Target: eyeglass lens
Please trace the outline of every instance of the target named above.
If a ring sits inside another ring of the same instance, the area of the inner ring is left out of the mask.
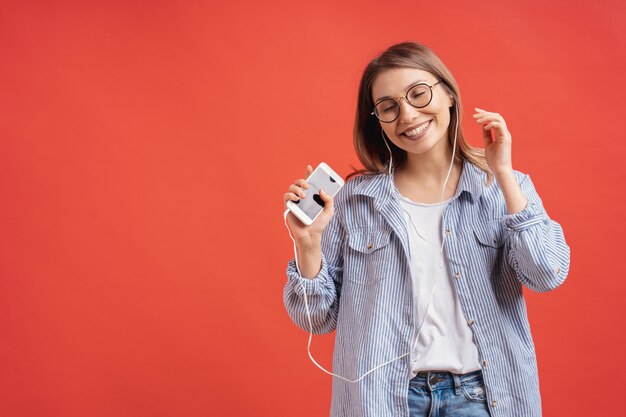
[[[431,89],[428,85],[418,84],[409,89],[406,96],[410,105],[419,108],[427,106],[431,102],[432,93]],[[384,99],[375,106],[375,114],[382,122],[390,122],[396,119],[399,114],[400,107],[398,101],[391,99]]]

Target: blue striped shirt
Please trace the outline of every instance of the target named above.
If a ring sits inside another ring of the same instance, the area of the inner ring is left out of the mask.
[[[569,250],[560,225],[549,218],[529,176],[515,170],[516,178],[529,204],[521,211],[509,216],[501,190],[495,180],[486,187],[486,174],[466,160],[456,192],[445,211],[444,223],[446,239],[444,252],[465,317],[468,321],[478,350],[491,416],[496,417],[541,417],[541,403],[536,359],[521,284],[537,292],[550,291],[562,284],[569,271]],[[296,325],[305,330],[309,330],[304,304],[302,283],[308,296],[314,333],[322,334],[336,330],[332,372],[354,380],[376,366],[409,352],[416,332],[410,268],[408,234],[400,203],[393,191],[393,176],[379,174],[357,177],[348,181],[335,198],[335,214],[323,234],[321,271],[315,279],[300,278],[293,259],[288,262],[284,299],[286,310]],[[333,377],[331,417],[409,417],[408,388],[411,365],[408,355],[371,373],[355,384]]]

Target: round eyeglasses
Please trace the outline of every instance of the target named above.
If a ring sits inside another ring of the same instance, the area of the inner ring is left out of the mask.
[[[422,108],[427,106],[432,101],[432,87],[442,82],[440,80],[432,85],[428,85],[427,83],[419,83],[409,88],[404,97],[383,99],[376,103],[371,115],[375,115],[382,123],[390,123],[396,120],[400,113],[400,100],[404,98],[410,105],[416,108]]]

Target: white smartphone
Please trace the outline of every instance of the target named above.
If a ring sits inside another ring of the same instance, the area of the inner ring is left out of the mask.
[[[319,194],[320,188],[326,193],[334,197],[344,184],[343,179],[338,175],[325,163],[321,162],[309,176],[306,181],[309,186],[309,189],[303,189],[306,197],[296,201],[287,201],[287,208],[299,219],[306,225],[311,225],[323,210],[324,204]]]

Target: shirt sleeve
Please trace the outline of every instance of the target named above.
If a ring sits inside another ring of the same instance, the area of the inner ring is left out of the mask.
[[[331,332],[336,328],[343,269],[343,245],[345,240],[343,229],[340,224],[337,208],[335,214],[323,233],[321,245],[322,252],[321,256],[322,260],[321,269],[317,276],[312,279],[301,277],[296,267],[295,259],[289,260],[286,271],[287,281],[284,287],[283,296],[284,305],[292,321],[299,327],[306,331],[311,331],[316,334],[322,334]],[[308,304],[311,321],[310,325],[306,309]]]
[[[525,174],[520,182],[520,186],[528,201],[527,206],[520,212],[505,216],[502,220],[503,228],[509,236],[507,240],[507,259],[516,274],[519,281],[530,289],[537,292],[545,292],[555,289],[563,283],[569,271],[570,259],[570,249],[566,243],[561,225],[549,218],[529,176]]]

